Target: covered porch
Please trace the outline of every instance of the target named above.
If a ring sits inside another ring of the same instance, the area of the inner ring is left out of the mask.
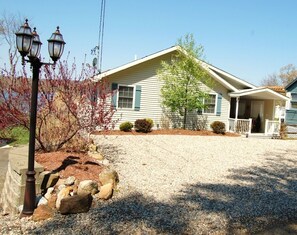
[[[229,131],[249,135],[253,133],[260,133],[264,135],[274,135],[279,133],[280,124],[281,120],[275,120],[275,111],[276,101],[285,101],[289,99],[289,98],[271,90],[267,88],[255,88],[251,89],[247,89],[230,93],[229,94],[231,98],[230,104],[229,125]]]

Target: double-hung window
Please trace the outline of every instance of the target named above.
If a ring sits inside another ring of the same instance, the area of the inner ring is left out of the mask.
[[[118,88],[118,108],[131,108],[132,110],[133,106],[134,92],[134,88],[133,86],[129,86],[119,85]]]
[[[216,94],[208,94],[208,97],[204,99],[204,103],[205,107],[203,110],[203,113],[208,114],[215,114],[216,112],[216,101],[217,97]]]
[[[297,93],[291,93],[291,108],[296,109],[297,109]]]

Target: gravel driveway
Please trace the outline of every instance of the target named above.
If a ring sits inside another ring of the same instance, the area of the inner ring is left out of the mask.
[[[286,141],[271,139],[259,139],[236,137],[197,136],[173,136],[147,135],[139,136],[128,135],[126,136],[95,136],[95,142],[100,146],[120,175],[120,184],[112,200],[102,203],[88,213],[68,216],[57,215],[55,218],[30,232],[37,234],[163,234],[261,234],[271,227],[297,221],[297,140]],[[290,232],[297,233],[293,227],[280,227],[283,235]]]

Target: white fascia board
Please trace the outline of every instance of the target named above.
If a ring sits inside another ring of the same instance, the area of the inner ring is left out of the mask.
[[[98,81],[102,79],[103,78],[118,72],[129,68],[147,61],[154,59],[158,57],[172,52],[178,50],[178,46],[174,46],[169,48],[158,52],[148,56],[142,58],[131,62],[124,65],[101,73],[102,74],[95,75],[93,80],[96,81]]]
[[[266,88],[264,88],[260,87],[260,88],[251,89],[236,91],[238,92],[233,92],[229,93],[230,97],[238,97],[250,95],[256,94],[262,92],[266,92],[271,94],[281,99],[282,100],[290,100],[289,98],[274,91],[270,89]]]
[[[214,70],[228,77],[236,82],[237,82],[248,87],[252,88],[256,88],[257,87],[245,81],[240,79],[235,76],[224,71],[216,67],[209,64],[208,63],[209,68]]]
[[[219,76],[219,75],[215,73],[210,69],[209,69],[207,65],[202,66],[206,69],[211,76],[225,87],[233,91],[234,92],[238,91],[238,89],[233,86],[224,79]]]

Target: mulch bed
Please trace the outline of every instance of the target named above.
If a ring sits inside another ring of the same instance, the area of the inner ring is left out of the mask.
[[[236,137],[240,136],[239,134],[226,132],[224,135],[220,134],[216,134],[211,131],[206,130],[196,131],[192,130],[176,129],[160,129],[156,130],[152,130],[151,132],[147,133],[138,132],[134,131],[134,130],[130,132],[126,132],[118,130],[102,131],[96,131],[91,134],[98,135],[188,135],[207,136],[221,136]]]

